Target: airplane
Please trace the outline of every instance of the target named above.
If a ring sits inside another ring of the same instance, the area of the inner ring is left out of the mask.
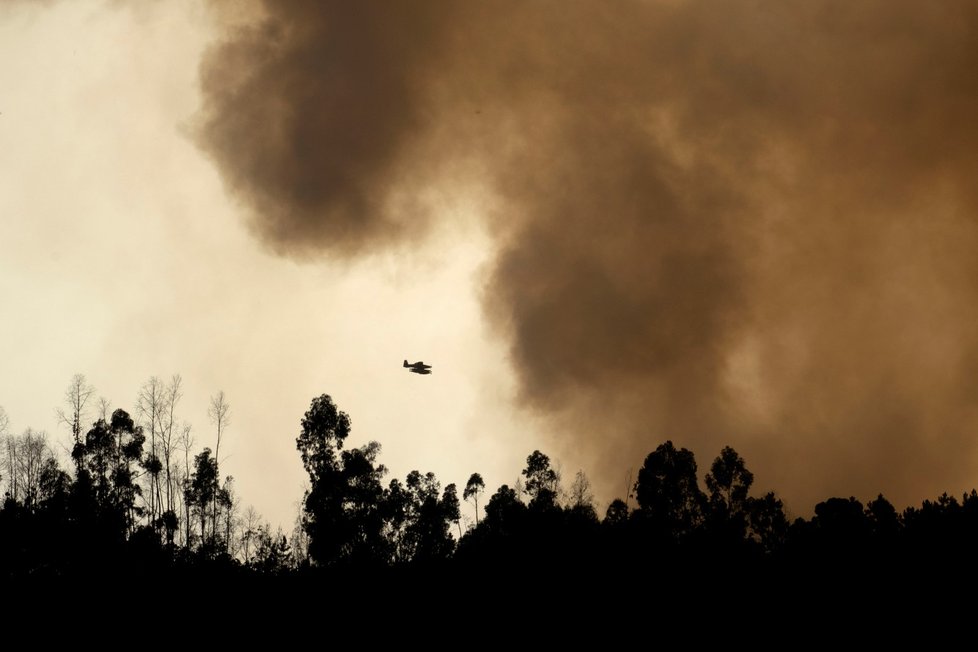
[[[414,363],[410,363],[405,359],[403,363],[403,367],[408,368],[411,372],[424,375],[431,374],[431,365],[427,365],[420,361]]]

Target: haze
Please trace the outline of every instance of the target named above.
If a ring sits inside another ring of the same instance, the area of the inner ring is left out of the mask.
[[[55,429],[52,411],[72,374],[81,371],[117,406],[131,408],[140,384],[151,375],[182,374],[187,386],[183,411],[205,443],[207,396],[223,388],[234,410],[223,471],[235,475],[242,498],[278,522],[290,522],[303,480],[293,444],[299,418],[313,396],[326,391],[353,417],[355,443],[377,438],[385,448],[381,459],[396,476],[416,468],[460,484],[477,469],[491,488],[514,480],[530,450],[544,448],[568,475],[583,467],[604,502],[622,494],[630,471],[665,438],[695,451],[702,469],[728,443],[744,456],[763,490],[776,489],[797,514],[830,495],[887,496],[898,506],[974,487],[978,422],[970,382],[978,360],[978,193],[977,7],[970,2],[638,2],[349,3],[293,1],[238,3],[12,3],[0,12],[0,293],[7,317],[0,325],[0,400],[15,426]],[[419,378],[399,368],[404,357],[434,364],[433,375]]]

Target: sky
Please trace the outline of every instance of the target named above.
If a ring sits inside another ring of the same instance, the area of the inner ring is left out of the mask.
[[[214,166],[195,144],[191,130],[201,102],[197,67],[205,49],[220,33],[219,15],[197,2],[170,2],[134,7],[88,2],[25,4],[0,9],[0,304],[5,306],[0,324],[0,401],[16,434],[29,427],[46,431],[57,450],[67,446],[71,435],[55,416],[73,374],[83,373],[101,397],[134,414],[139,388],[154,374],[166,382],[179,373],[185,386],[177,417],[192,424],[197,447],[215,447],[215,431],[206,414],[210,397],[223,389],[231,406],[231,424],[221,441],[221,473],[233,475],[239,497],[273,523],[290,529],[306,482],[295,443],[301,418],[313,398],[325,392],[352,418],[351,446],[378,440],[391,477],[403,477],[411,470],[434,471],[443,484],[464,484],[472,472],[481,471],[488,482],[512,483],[537,443],[528,424],[517,420],[510,399],[514,391],[503,348],[482,326],[477,293],[488,255],[488,238],[469,204],[446,207],[446,227],[417,247],[340,264],[326,256],[299,262],[273,253],[252,236]],[[401,368],[404,357],[434,364],[434,374],[420,377]]]
[[[66,438],[53,415],[71,375],[82,372],[114,406],[132,409],[143,381],[180,373],[186,386],[180,416],[193,423],[198,445],[213,445],[206,403],[220,389],[231,403],[232,424],[221,444],[222,472],[233,474],[241,498],[276,523],[291,524],[304,478],[293,442],[310,399],[326,392],[352,417],[354,446],[376,439],[393,478],[416,468],[462,486],[474,470],[482,473],[490,490],[513,481],[536,447],[552,456],[568,481],[582,468],[593,481],[600,508],[624,490],[649,452],[668,438],[696,453],[702,473],[724,445],[736,447],[755,474],[757,490],[776,490],[796,516],[833,494],[869,500],[882,492],[899,507],[978,485],[978,403],[972,388],[978,361],[978,10],[969,2],[628,0],[612,3],[431,0],[415,3],[173,1],[162,3],[13,0],[0,9],[0,241],[0,400],[15,431],[30,426]],[[404,357],[435,365],[431,376],[408,375],[400,366]]]

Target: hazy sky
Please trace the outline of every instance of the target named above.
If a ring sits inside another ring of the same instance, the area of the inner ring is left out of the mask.
[[[352,445],[375,439],[383,444],[382,461],[400,478],[412,469],[433,470],[444,483],[462,483],[477,469],[495,484],[514,481],[527,454],[539,445],[528,422],[517,425],[509,399],[513,384],[502,347],[482,327],[477,293],[490,248],[471,204],[444,207],[445,227],[420,247],[338,265],[326,255],[300,264],[268,252],[248,231],[239,210],[223,190],[217,171],[188,135],[200,103],[197,68],[205,46],[219,34],[213,14],[197,0],[109,7],[98,2],[13,5],[0,11],[0,305],[4,306],[0,329],[0,400],[16,433],[30,425],[67,444],[70,434],[56,425],[55,410],[72,375],[80,372],[116,406],[133,412],[139,387],[151,376],[182,375],[185,391],[179,416],[193,424],[198,447],[214,445],[214,431],[207,418],[207,399],[222,388],[231,402],[231,426],[221,444],[222,471],[233,475],[241,498],[274,523],[290,526],[305,478],[295,445],[300,419],[314,396],[328,392],[353,421]],[[422,377],[400,368],[405,357],[435,364],[433,375]]]
[[[5,317],[0,324],[0,399],[17,431],[29,425],[57,432],[53,411],[72,373],[81,372],[118,406],[131,409],[140,386],[150,375],[182,374],[187,388],[180,415],[193,423],[199,444],[213,445],[206,399],[223,388],[234,412],[221,469],[235,476],[241,497],[275,522],[290,522],[303,480],[293,438],[311,397],[328,392],[353,419],[353,444],[377,439],[393,475],[433,469],[444,485],[482,471],[491,490],[514,481],[528,453],[540,447],[558,461],[568,480],[582,466],[592,476],[602,502],[622,493],[630,470],[666,438],[695,451],[702,471],[725,444],[735,446],[755,473],[759,490],[777,489],[799,515],[828,495],[887,496],[900,506],[978,485],[978,397],[972,387],[978,363],[978,13],[974,2],[625,0],[613,2],[431,0],[417,3],[279,2],[12,2],[0,9],[0,291]],[[405,357],[435,364],[433,375],[419,378],[399,368]]]

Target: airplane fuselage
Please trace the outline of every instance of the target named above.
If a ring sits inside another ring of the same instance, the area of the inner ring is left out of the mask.
[[[431,373],[431,365],[427,365],[420,361],[414,363],[410,363],[405,359],[403,362],[403,367],[409,369],[412,373],[416,373],[426,375]]]

